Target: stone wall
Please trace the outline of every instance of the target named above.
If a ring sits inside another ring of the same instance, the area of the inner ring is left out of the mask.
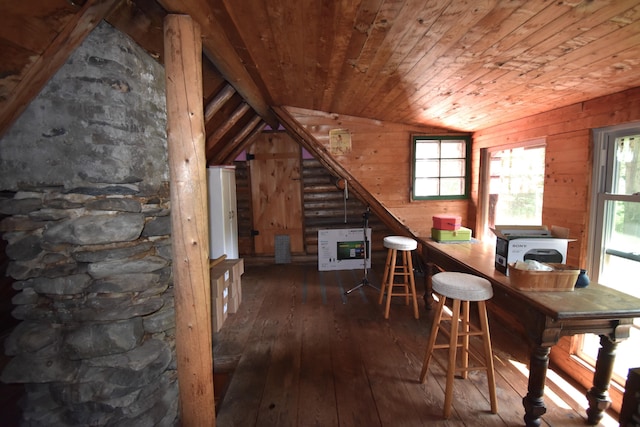
[[[164,69],[128,38],[104,22],[93,31],[0,142],[0,213],[6,216],[0,225],[10,262],[8,270],[19,293],[13,298],[13,316],[22,320],[5,341],[5,352],[12,358],[0,376],[3,382],[25,384],[22,425],[35,426],[149,426],[177,424],[178,390],[175,356],[175,325],[172,281],[164,77]]]

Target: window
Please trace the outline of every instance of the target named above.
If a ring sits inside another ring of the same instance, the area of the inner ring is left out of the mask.
[[[471,142],[469,136],[413,136],[413,175],[412,196],[413,200],[436,199],[459,199],[468,198],[469,194],[470,156]]]
[[[542,211],[544,187],[545,155],[546,148],[543,140],[536,140],[509,147],[496,147],[484,150],[482,154],[485,164],[484,181],[488,187],[483,192],[485,198],[483,202],[484,209],[485,225],[484,236],[491,240],[495,237],[489,229],[497,225],[542,225]]]
[[[591,280],[605,286],[611,287],[640,298],[640,289],[637,285],[637,281],[628,279],[640,277],[640,124],[635,124],[598,130],[594,132],[594,156],[593,185],[595,196],[593,201],[589,236],[588,269]],[[640,344],[640,319],[635,319],[630,338],[619,345],[614,369],[614,380],[623,387],[629,368],[637,367],[637,349]],[[577,356],[593,364],[599,348],[599,338],[594,335],[585,335],[578,347]]]

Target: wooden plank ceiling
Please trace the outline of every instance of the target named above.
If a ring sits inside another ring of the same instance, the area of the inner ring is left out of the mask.
[[[4,132],[92,28],[102,19],[126,33],[162,62],[162,23],[166,13],[188,13],[202,26],[204,54],[204,107],[206,112],[207,154],[212,163],[229,162],[264,125],[278,126],[278,119],[272,107],[290,106],[392,122],[436,126],[470,132],[640,85],[640,1],[636,0],[325,0],[321,1],[255,0],[32,0],[25,2],[4,1],[0,5],[0,135]]]

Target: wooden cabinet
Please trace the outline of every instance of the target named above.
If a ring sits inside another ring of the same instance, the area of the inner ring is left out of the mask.
[[[210,258],[215,259],[225,254],[228,259],[238,259],[237,205],[236,200],[235,166],[211,166],[207,168],[208,180],[208,185],[210,252]]]

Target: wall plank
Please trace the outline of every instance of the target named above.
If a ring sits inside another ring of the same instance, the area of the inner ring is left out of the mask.
[[[465,225],[467,221],[467,201],[410,201],[411,159],[411,134],[444,135],[457,134],[453,131],[429,126],[421,127],[394,123],[288,107],[287,111],[321,143],[330,151],[329,133],[330,129],[349,129],[352,140],[351,153],[332,156],[364,187],[386,207],[395,216],[417,236],[430,236],[431,215],[442,213],[460,215]]]
[[[591,182],[593,155],[592,129],[632,122],[640,120],[640,87],[540,114],[479,131],[474,134],[473,156],[477,159],[481,148],[496,146],[538,138],[546,138],[545,193],[543,203],[543,223],[549,225],[559,225],[570,229],[570,237],[577,240],[568,245],[567,264],[585,267],[588,247],[588,232],[591,198]],[[553,348],[551,356],[553,362],[587,388],[592,386],[593,372],[570,356],[570,348],[575,339],[567,337],[561,341],[561,345]],[[480,220],[479,212],[470,212],[480,203],[478,195],[478,181],[475,179],[469,216]],[[621,394],[618,387],[611,387],[610,392],[615,410],[620,408]],[[479,176],[479,162],[473,162],[473,176]]]
[[[567,263],[584,267],[587,254],[589,210],[591,199],[592,142],[591,129],[640,120],[640,87],[573,105],[479,131],[474,134],[473,158],[479,158],[481,148],[492,147],[539,138],[546,138],[545,194],[543,204],[543,223],[550,225],[557,225],[570,228],[570,238],[578,240],[569,246]],[[480,206],[477,183],[475,179],[471,206]],[[479,176],[479,163],[473,163],[473,176]],[[474,214],[479,222],[479,210]]]

